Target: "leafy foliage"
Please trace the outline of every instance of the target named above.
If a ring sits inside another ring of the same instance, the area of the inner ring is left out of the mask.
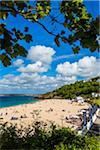
[[[98,47],[99,49],[98,42],[97,43],[96,39],[99,34],[99,17],[97,17],[94,21],[90,13],[87,12],[85,6],[82,2],[81,0],[65,1],[63,0],[60,6],[60,12],[64,15],[64,19],[63,26],[69,30],[71,34],[68,35],[68,39],[67,37],[66,40],[63,40],[63,38],[61,38],[63,42],[67,42],[72,45],[73,52],[76,54],[77,53],[78,53],[81,47],[85,48],[89,48],[91,52],[95,51]],[[76,45],[77,40],[78,41],[80,41],[80,46]],[[93,44],[91,43],[92,41],[93,43]],[[66,33],[65,36],[66,38]]]
[[[0,129],[0,148],[1,150],[12,149],[21,149],[28,150],[26,149],[44,150],[84,150],[98,150],[99,142],[96,138],[97,137],[90,137],[89,135],[85,136],[80,135],[82,136],[77,135],[74,131],[72,131],[68,128],[57,128],[53,123],[48,131],[45,130],[45,126],[39,122],[36,122],[31,129],[29,127],[26,132],[22,136],[22,133],[24,133],[22,130],[19,130],[14,126],[7,127],[5,123]]]
[[[85,98],[90,98],[91,100],[92,96],[92,92],[99,92],[99,83],[98,81],[99,77],[97,77],[92,79],[88,81],[83,82],[85,81],[78,81],[73,84],[67,85],[62,86],[61,88],[57,89],[52,92],[47,93],[42,95],[43,98],[53,98],[58,96],[58,97],[62,98],[71,99],[76,98],[76,96],[83,96]]]
[[[26,57],[27,53],[26,49],[22,46],[19,43],[18,45],[18,41],[23,39],[28,43],[32,41],[32,36],[28,34],[25,34],[20,31],[15,29],[14,27],[12,30],[12,31],[7,30],[6,25],[2,23],[0,26],[0,35],[2,36],[0,40],[0,46],[1,50],[0,59],[5,67],[6,66],[7,66],[11,64],[11,59],[14,58],[15,58],[20,55],[21,56]]]
[[[5,23],[1,23],[0,26],[0,37],[1,35],[0,42],[0,47],[1,51],[0,56],[0,60],[2,61],[3,65],[7,67],[8,66],[11,64],[11,59],[15,58],[20,55],[21,56],[26,57],[27,55],[27,51],[23,46],[18,43],[20,40],[24,40],[28,43],[32,42],[32,36],[25,32],[28,32],[28,27],[25,27],[24,31],[17,30],[16,28],[12,28],[12,30],[7,29],[7,25]],[[17,17],[17,15],[21,15],[22,16],[26,19],[31,20],[33,22],[34,22],[39,19],[37,18],[42,18],[42,19],[48,14],[50,10],[49,1],[47,2],[39,2],[41,1],[36,2],[35,7],[32,7],[28,1],[2,1],[4,0],[0,1],[0,8],[1,6],[0,13],[0,19],[5,20],[10,16],[8,15],[12,15],[13,17]]]
[[[31,1],[31,2],[27,0],[17,1],[16,0],[6,1],[1,0],[0,3],[0,8],[1,6],[0,13],[0,19],[2,19],[3,23],[1,23],[0,28],[0,44],[1,49],[0,58],[4,66],[8,66],[11,64],[11,60],[16,57],[20,55],[24,57],[26,57],[27,53],[27,51],[22,45],[18,44],[20,40],[25,40],[29,44],[32,40],[32,36],[25,32],[28,32],[28,27],[25,27],[24,31],[16,30],[18,29],[14,28],[11,30],[8,29],[7,24],[5,24],[6,19],[11,15],[17,19],[18,14],[19,15],[23,17],[25,19],[32,22],[32,23],[36,23],[41,26],[45,31],[54,36],[54,42],[55,42],[57,46],[61,46],[61,40],[62,42],[70,44],[74,53],[78,53],[79,52],[81,47],[90,49],[91,52],[96,51],[99,47],[97,40],[96,40],[99,34],[99,17],[98,17],[94,20],[91,15],[91,14],[87,12],[85,6],[81,0],[77,0],[67,1],[63,0],[57,4],[60,6],[57,8],[60,12],[60,16],[63,18],[63,22],[60,22],[59,19],[60,18],[58,14],[55,17],[55,13],[54,15],[52,15],[53,7],[52,3],[50,0],[46,1]],[[59,30],[55,32],[51,30],[50,32],[47,27],[41,22],[41,19],[45,19],[45,17],[49,17],[51,20],[51,24],[53,28],[55,25],[55,23],[60,25],[62,26],[63,24],[64,29],[60,31],[60,28]],[[76,41],[80,41],[80,45],[76,45]],[[70,34],[67,34],[68,30]],[[20,48],[20,50],[17,49]]]

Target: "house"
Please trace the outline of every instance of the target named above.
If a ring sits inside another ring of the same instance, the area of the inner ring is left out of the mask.
[[[92,95],[92,97],[100,97],[100,93],[97,93],[93,92]]]

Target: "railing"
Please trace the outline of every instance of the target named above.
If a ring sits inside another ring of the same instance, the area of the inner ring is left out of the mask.
[[[100,110],[100,108],[99,108],[95,105],[91,106],[89,109],[89,111],[87,111],[83,112],[83,119],[82,130],[81,128],[78,132],[78,134],[84,134],[88,132],[95,121]]]

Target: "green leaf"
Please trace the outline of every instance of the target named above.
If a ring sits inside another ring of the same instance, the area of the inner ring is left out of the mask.
[[[59,47],[60,45],[59,39],[59,35],[58,34],[54,40],[57,46]]]
[[[37,15],[39,14],[35,14],[33,17],[36,22],[38,20]]]
[[[68,42],[68,39],[65,37],[63,37],[61,38],[64,43]]]
[[[67,27],[67,23],[65,21],[63,24],[64,27]]]
[[[17,14],[13,9],[11,13],[15,18],[17,15]]]
[[[0,12],[0,18],[4,20],[6,20],[8,16],[8,13],[1,11]]]
[[[29,43],[32,41],[32,36],[30,34],[26,34],[24,37],[24,38],[28,44]]]
[[[78,46],[74,47],[72,47],[72,49],[74,53],[74,54],[78,54],[80,49],[80,47]]]
[[[3,53],[0,58],[1,59],[4,66],[6,67],[10,65],[11,65],[11,59],[4,53]]]
[[[7,48],[6,51],[7,53],[11,53],[12,51],[12,47],[11,46]]]
[[[6,45],[5,44],[5,40],[4,39],[0,39],[0,47],[1,51],[3,48],[4,50]]]
[[[26,50],[23,46],[20,46],[19,55],[25,57],[26,57],[28,52]]]
[[[7,14],[4,14],[3,16],[3,20],[6,20],[7,16]]]
[[[61,35],[65,34],[65,31],[63,29],[61,32]]]
[[[15,58],[19,55],[18,51],[14,51],[11,55],[10,53],[11,58]]]

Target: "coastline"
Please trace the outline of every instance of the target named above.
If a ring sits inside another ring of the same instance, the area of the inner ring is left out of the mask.
[[[40,101],[38,98],[37,101],[31,102],[20,104],[8,106],[0,107],[0,110],[6,108],[10,108],[14,107],[21,106],[29,104],[33,104]]]
[[[83,103],[85,104],[80,105],[76,102],[71,103],[71,101],[70,100],[62,99],[47,99],[43,100],[40,100],[36,102],[14,106],[8,107],[0,108],[0,123],[2,124],[7,122],[14,125],[15,125],[16,123],[19,128],[22,126],[25,128],[26,128],[31,125],[32,125],[33,122],[38,121],[43,121],[43,122],[48,124],[52,122],[57,125],[62,127],[68,127],[76,129],[81,125],[81,121],[82,121],[79,116],[80,115],[82,115],[82,110],[90,108],[88,107],[91,105],[85,102]],[[71,120],[72,117],[74,120],[74,122],[72,121]]]

